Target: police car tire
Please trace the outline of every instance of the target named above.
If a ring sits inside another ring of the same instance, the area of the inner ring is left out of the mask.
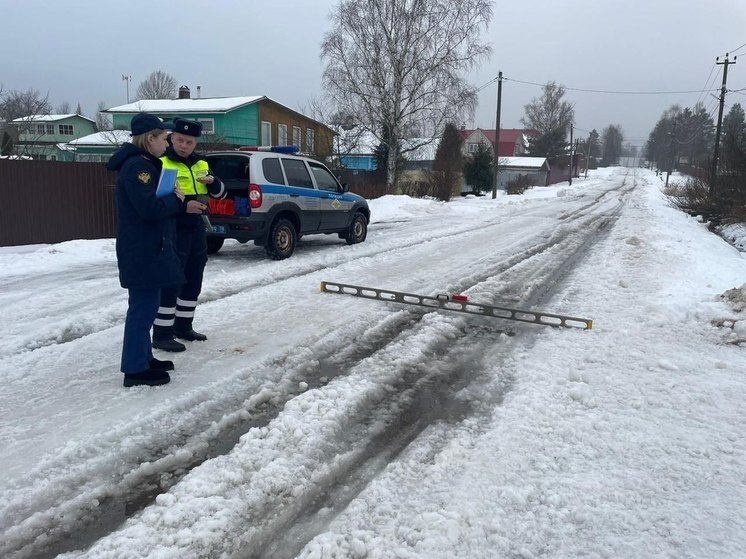
[[[218,252],[222,247],[224,243],[224,238],[220,237],[211,236],[207,236],[206,240],[207,244],[207,254],[214,254]]]
[[[359,243],[364,241],[367,235],[367,219],[361,212],[357,212],[353,218],[352,222],[345,235],[345,240],[348,245]]]
[[[277,219],[271,226],[265,249],[268,255],[273,259],[280,260],[290,257],[294,250],[297,243],[297,235],[296,230],[292,222],[286,219]]]

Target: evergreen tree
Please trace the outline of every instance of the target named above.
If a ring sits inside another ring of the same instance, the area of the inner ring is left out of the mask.
[[[722,121],[721,162],[723,169],[741,174],[746,170],[746,115],[740,104],[736,103],[731,108]]]
[[[451,123],[447,123],[436,151],[431,177],[434,187],[433,192],[438,199],[448,201],[453,193],[464,166],[462,152],[463,141],[457,127]]]
[[[466,184],[470,186],[477,195],[491,190],[493,185],[494,173],[494,159],[493,150],[485,144],[480,143],[472,156],[467,159],[464,168],[464,177]]]
[[[2,140],[0,144],[0,155],[7,156],[13,154],[13,141],[11,137],[7,131],[3,131]]]

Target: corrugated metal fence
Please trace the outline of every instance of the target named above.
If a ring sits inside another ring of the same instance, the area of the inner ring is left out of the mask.
[[[49,161],[0,160],[0,246],[53,243],[77,239],[89,239],[112,238],[116,235],[115,186],[116,176],[99,163],[80,163]]]

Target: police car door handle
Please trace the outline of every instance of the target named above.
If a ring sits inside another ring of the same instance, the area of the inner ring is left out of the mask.
[[[297,194],[290,194],[290,197],[298,197],[301,195]]]

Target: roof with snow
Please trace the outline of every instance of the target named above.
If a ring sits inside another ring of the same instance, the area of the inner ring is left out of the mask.
[[[268,98],[264,96],[243,96],[239,97],[204,98],[196,99],[167,99],[141,100],[127,104],[109,108],[101,112],[110,113],[137,113],[141,112],[158,113],[182,113],[227,112]]]
[[[76,114],[52,114],[48,115],[36,115],[21,117],[13,120],[12,122],[48,122],[57,121],[73,117],[78,117],[94,122],[93,120],[89,118],[82,115]]]
[[[540,157],[499,157],[499,165],[502,167],[509,167],[532,168],[539,169],[548,164],[546,158]]]
[[[112,130],[108,131],[100,131],[68,142],[68,145],[76,147],[83,146],[95,146],[99,147],[118,146],[131,139],[131,132],[127,130]]]
[[[500,143],[507,142],[515,143],[521,136],[535,137],[539,137],[542,135],[539,131],[532,129],[500,129]],[[496,133],[494,129],[484,129],[478,128],[476,129],[467,130],[465,129],[460,131],[462,138],[466,139],[478,130],[491,142],[494,144],[496,137]]]

